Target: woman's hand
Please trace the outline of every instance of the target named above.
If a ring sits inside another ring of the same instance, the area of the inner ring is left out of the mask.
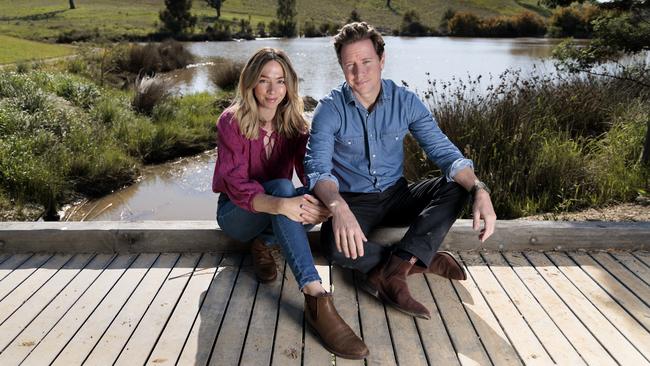
[[[302,212],[301,216],[305,221],[303,222],[310,224],[319,224],[327,220],[331,215],[331,213],[327,207],[321,202],[316,197],[309,194],[305,194],[301,197],[306,201],[301,204]]]
[[[305,224],[318,224],[326,220],[331,215],[329,211],[318,199],[311,195],[305,193],[305,195],[288,198],[282,198],[279,213],[286,216],[291,220]]]

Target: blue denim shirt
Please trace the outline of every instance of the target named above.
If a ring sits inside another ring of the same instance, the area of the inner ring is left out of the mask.
[[[409,131],[415,138],[431,160],[441,169],[448,181],[452,181],[457,172],[466,167],[473,167],[472,161],[464,158],[459,150],[440,129],[426,106],[415,93],[388,80],[382,80],[381,92],[373,110],[369,113],[353,94],[348,84],[344,83],[332,91],[320,101],[314,113],[305,161],[305,169],[311,191],[319,180],[327,179],[336,182],[340,192],[354,192],[363,193],[383,191],[395,184],[403,174],[403,160],[404,156],[403,139]]]

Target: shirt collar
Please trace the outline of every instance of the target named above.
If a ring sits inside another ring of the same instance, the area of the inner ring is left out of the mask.
[[[378,101],[386,102],[391,100],[392,90],[393,84],[382,78],[381,83],[381,88],[380,93],[378,97]],[[355,103],[356,105],[357,100],[353,93],[351,88],[347,82],[344,82],[342,88],[342,89],[346,104]]]

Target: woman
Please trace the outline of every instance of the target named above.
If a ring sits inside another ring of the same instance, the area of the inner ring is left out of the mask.
[[[275,263],[268,246],[275,243],[279,244],[305,298],[305,318],[321,338],[328,350],[340,357],[360,359],[368,355],[368,349],[337,313],[330,295],[323,287],[315,266],[303,224],[317,224],[327,219],[329,212],[315,197],[293,186],[291,179],[295,168],[299,177],[304,180],[303,158],[305,154],[308,126],[302,114],[303,105],[298,93],[298,78],[284,51],[264,47],[250,58],[241,73],[235,103],[223,112],[218,121],[218,155],[213,180],[213,191],[221,193],[217,210],[217,222],[226,234],[242,242],[252,241],[252,254],[255,273],[260,282],[274,281],[277,275]]]

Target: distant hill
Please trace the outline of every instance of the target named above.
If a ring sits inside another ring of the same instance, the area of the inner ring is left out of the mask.
[[[121,36],[145,35],[155,30],[158,22],[158,12],[164,8],[164,0],[76,0],[77,10],[68,10],[68,0],[22,0],[18,2],[11,0],[0,0],[0,34],[30,39],[55,41],[73,33],[89,32],[89,38],[96,39],[98,34],[109,39],[115,39]],[[445,10],[470,11],[482,16],[499,15],[511,15],[529,10],[544,16],[549,16],[548,10],[537,5],[537,0],[393,0],[389,9],[385,0],[297,0],[298,28],[307,20],[312,20],[317,24],[327,21],[338,23],[344,23],[353,9],[357,9],[362,19],[387,32],[400,27],[403,14],[409,10],[416,10],[423,23],[429,26],[437,26]],[[221,16],[225,19],[250,19],[253,27],[260,21],[267,23],[275,18],[277,0],[224,0]],[[217,13],[202,0],[194,0],[192,12],[199,17],[199,30],[213,23]]]

